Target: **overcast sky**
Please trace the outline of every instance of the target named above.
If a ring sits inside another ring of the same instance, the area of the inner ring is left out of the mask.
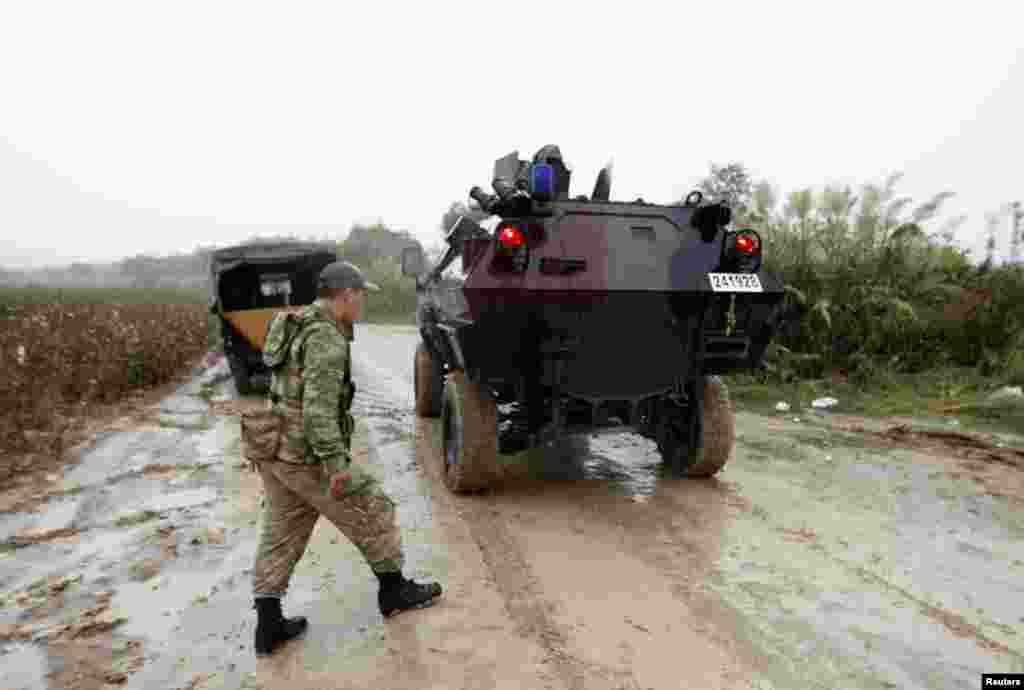
[[[981,253],[985,213],[1024,195],[1024,9],[1016,2],[929,3],[873,2],[585,3],[485,3],[139,2],[34,2],[0,1],[0,265],[19,266],[115,259],[140,252],[167,253],[244,240],[260,223],[292,228],[300,235],[345,232],[353,221],[376,217],[431,241],[444,208],[476,183],[487,188],[493,159],[517,148],[524,159],[545,143],[557,143],[575,170],[573,193],[589,193],[599,166],[614,156],[613,198],[668,202],[689,191],[714,161],[739,160],[786,191],[833,181],[865,182],[902,170],[901,192],[921,201],[943,190],[958,192],[947,211],[970,214],[959,240]]]

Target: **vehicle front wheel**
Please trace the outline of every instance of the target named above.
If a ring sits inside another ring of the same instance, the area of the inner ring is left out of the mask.
[[[702,448],[694,454],[687,445],[684,424],[672,424],[658,443],[658,448],[664,462],[674,469],[681,468],[680,476],[691,478],[705,478],[715,476],[725,465],[731,456],[735,440],[735,418],[725,383],[717,376],[707,376],[705,380],[702,425]]]
[[[454,493],[462,493],[487,488],[503,478],[498,453],[497,418],[497,405],[489,391],[468,380],[464,371],[455,370],[449,373],[445,383],[442,409],[443,437],[441,464],[441,475],[446,486]]]
[[[444,382],[440,365],[431,354],[424,343],[421,340],[416,349],[414,360],[414,378],[415,410],[418,416],[436,418],[441,414]]]

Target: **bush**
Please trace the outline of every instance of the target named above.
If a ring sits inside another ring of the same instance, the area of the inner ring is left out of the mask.
[[[894,187],[900,176],[891,176],[884,185],[866,185],[858,197],[849,189],[826,189],[818,195],[806,190],[791,194],[780,212],[773,189],[760,184],[742,221],[759,232],[765,242],[765,268],[781,276],[787,286],[787,312],[799,315],[798,323],[792,323],[777,336],[778,347],[769,350],[769,363],[775,379],[818,377],[831,370],[845,369],[859,382],[877,381],[892,372],[917,373],[945,366],[978,367],[982,372],[1018,371],[1021,359],[1012,353],[1024,346],[1024,270],[1019,266],[982,269],[972,264],[965,252],[951,245],[949,238],[960,218],[930,235],[924,228],[951,194],[941,193],[911,211],[911,200],[896,197]]]
[[[1024,349],[1016,349],[1011,351],[1007,358],[1005,368],[1005,383],[1009,385],[1024,385]]]
[[[364,321],[401,322],[414,323],[416,304],[415,282],[401,274],[401,261],[390,257],[383,257],[370,260],[352,261],[365,272],[368,280],[377,284],[380,288],[379,292],[372,293],[368,301],[364,316]]]

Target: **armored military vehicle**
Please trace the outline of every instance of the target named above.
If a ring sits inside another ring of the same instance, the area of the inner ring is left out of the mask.
[[[731,209],[722,203],[706,203],[698,191],[676,206],[610,200],[611,166],[601,169],[591,196],[569,197],[570,173],[557,147],[546,146],[527,162],[515,152],[495,162],[492,195],[475,186],[469,194],[490,217],[482,225],[462,215],[448,232],[446,252],[432,269],[418,248],[404,250],[402,274],[416,276],[418,299],[417,321],[422,338],[415,353],[415,404],[418,415],[443,417],[444,481],[456,493],[484,488],[502,479],[503,456],[541,445],[560,436],[629,429],[655,441],[662,459],[677,477],[708,477],[719,471],[730,457],[734,438],[732,409],[720,373],[759,366],[779,320],[784,288],[779,279],[761,269],[762,239],[752,230],[731,230]],[[447,268],[461,256],[463,278],[441,279]]]
[[[241,245],[219,249],[210,256],[211,292],[210,311],[220,317],[225,353],[239,394],[265,392],[269,385],[269,371],[262,362],[262,346],[269,323],[278,311],[293,309],[313,302],[316,298],[316,278],[323,267],[337,260],[335,244],[292,241]]]

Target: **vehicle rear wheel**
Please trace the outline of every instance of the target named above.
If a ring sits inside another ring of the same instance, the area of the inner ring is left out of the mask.
[[[444,383],[440,365],[426,347],[421,340],[416,349],[414,361],[415,412],[422,417],[437,417],[441,414]]]
[[[248,368],[244,360],[237,355],[229,354],[227,357],[230,370],[236,386],[237,391],[241,395],[248,395],[251,391],[251,383]]]
[[[498,451],[497,424],[497,405],[489,391],[469,381],[464,371],[455,370],[449,373],[445,383],[442,409],[443,435],[441,473],[445,484],[454,494],[487,488],[500,480],[502,474]]]
[[[705,478],[714,476],[723,468],[731,456],[735,440],[735,416],[729,400],[728,390],[724,382],[717,376],[707,376],[705,380],[702,425],[702,448],[695,454],[691,454],[686,441],[685,425],[673,425],[658,443],[658,448],[664,461],[672,467],[682,467],[681,476],[689,478]]]

